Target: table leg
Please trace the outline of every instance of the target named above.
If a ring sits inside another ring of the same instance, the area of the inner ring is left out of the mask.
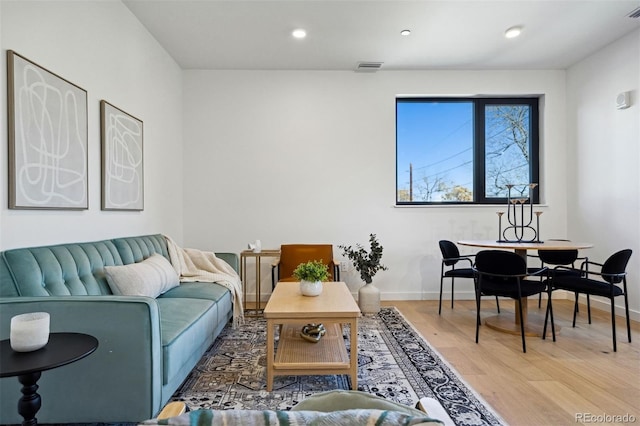
[[[248,310],[247,299],[247,287],[246,276],[247,274],[246,269],[247,259],[245,256],[241,256],[240,269],[240,275],[243,288],[243,310],[246,311]]]
[[[357,343],[358,335],[358,322],[357,318],[350,322],[350,365],[351,387],[352,390],[358,390],[358,379],[357,375],[358,365],[358,341]]]
[[[41,398],[37,391],[38,387],[37,382],[41,376],[41,372],[29,373],[31,374],[19,375],[18,380],[24,386],[20,389],[23,395],[18,402],[18,412],[24,419],[22,423],[23,426],[28,426],[37,425],[37,420],[35,416],[41,406]]]
[[[255,264],[256,272],[256,276],[255,280],[256,284],[255,303],[255,310],[256,316],[260,310],[260,299],[261,285],[260,281],[261,275],[260,276],[261,262],[261,257],[257,256]]]
[[[274,373],[273,369],[274,359],[274,324],[272,320],[267,320],[267,370],[266,391],[271,392],[273,388],[273,383]]]

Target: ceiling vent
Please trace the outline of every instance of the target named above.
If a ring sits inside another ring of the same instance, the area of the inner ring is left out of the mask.
[[[628,17],[633,18],[640,18],[640,7],[637,8],[629,13]]]
[[[375,72],[379,70],[382,66],[384,62],[359,62],[355,70],[357,72]]]

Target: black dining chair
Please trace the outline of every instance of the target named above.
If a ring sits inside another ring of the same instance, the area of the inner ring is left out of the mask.
[[[446,240],[440,240],[439,245],[442,256],[440,283],[439,310],[439,316],[441,313],[444,278],[451,278],[451,310],[454,306],[454,292],[455,278],[465,278],[474,279],[475,273],[472,267],[475,254],[461,255],[456,245],[452,241]],[[468,262],[468,267],[456,268],[458,262],[465,264]],[[496,302],[498,313],[500,312],[499,302],[496,296]]]
[[[612,254],[603,264],[587,260],[583,262],[580,269],[570,268],[559,266],[553,269],[557,272],[548,278],[550,291],[563,290],[575,293],[575,300],[572,326],[575,327],[578,308],[579,294],[585,294],[587,298],[588,324],[591,324],[590,295],[604,297],[610,299],[612,328],[613,350],[617,352],[616,328],[614,299],[619,296],[624,296],[628,341],[631,342],[630,322],[627,292],[626,268],[632,253],[631,249],[625,249]],[[559,271],[566,271],[573,272],[573,274],[559,275]],[[594,271],[589,267],[594,267],[600,271]]]
[[[530,276],[545,274],[548,268],[542,267],[533,274],[527,270],[526,260],[517,253],[498,250],[485,250],[477,253],[474,268],[476,275],[476,308],[477,312],[476,329],[476,343],[478,343],[479,335],[481,300],[482,296],[494,296],[507,297],[517,300],[517,308],[519,312],[523,313],[523,299],[526,304],[526,298],[530,296],[545,292],[550,296],[550,289],[545,281],[525,279]],[[551,297],[548,297],[547,306],[547,314],[550,316],[553,340],[555,342],[555,333]],[[526,353],[526,344],[524,324],[524,319],[521,315],[520,328],[523,352]],[[547,336],[543,332],[543,339]]]
[[[575,262],[578,260],[588,260],[588,257],[578,257],[578,249],[564,250],[546,250],[542,249],[537,251],[537,255],[528,255],[528,257],[534,257],[540,259],[540,267],[548,266],[551,274],[580,276],[580,273],[573,270],[559,269],[551,269],[557,266],[566,266],[575,269]],[[563,241],[568,242],[571,240],[565,239],[548,239],[548,241]],[[542,296],[542,292],[538,299],[538,308],[541,308]],[[528,270],[533,272],[537,268],[528,268]]]

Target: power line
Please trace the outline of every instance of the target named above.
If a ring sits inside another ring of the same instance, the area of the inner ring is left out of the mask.
[[[435,177],[436,176],[440,175],[445,174],[451,171],[468,165],[473,163],[473,160],[469,160],[471,161],[468,161],[458,165],[445,170],[434,173],[430,175],[425,176],[425,178]]]
[[[435,165],[442,163],[458,156],[473,149],[473,147],[469,147],[450,156],[441,160],[437,161],[433,163],[418,167],[414,167],[414,170],[418,170],[434,166]]]
[[[472,121],[472,119],[470,119],[462,123],[456,128],[454,129],[448,134],[443,137],[438,144],[439,145],[440,144],[444,142],[448,139],[454,134],[464,127]],[[437,146],[436,144],[433,144],[434,147]]]

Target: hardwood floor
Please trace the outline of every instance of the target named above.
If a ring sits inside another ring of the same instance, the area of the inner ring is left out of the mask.
[[[522,353],[521,336],[501,333],[484,326],[480,327],[479,343],[475,344],[475,301],[456,301],[453,311],[446,301],[439,317],[437,301],[385,301],[383,306],[396,306],[404,316],[442,355],[460,374],[469,385],[477,392],[511,425],[560,425],[640,423],[640,324],[632,321],[632,343],[628,343],[624,318],[617,317],[617,352],[613,352],[609,313],[592,308],[592,325],[587,323],[586,306],[581,305],[576,327],[571,327],[573,303],[568,300],[554,300],[555,323],[562,327],[555,343],[548,334],[546,341],[538,337],[527,337],[527,353]],[[488,299],[482,305],[482,318],[496,314],[495,304]],[[537,299],[529,303],[529,315],[543,315],[545,310],[537,308]],[[509,300],[501,301],[502,314],[513,314],[513,303]]]

